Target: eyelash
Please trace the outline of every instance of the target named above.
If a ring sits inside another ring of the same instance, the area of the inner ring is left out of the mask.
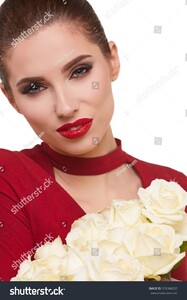
[[[74,69],[71,73],[70,79],[78,79],[84,77],[91,70],[93,66],[89,64],[84,64],[86,65],[81,65]],[[21,90],[21,93],[24,94],[38,94],[47,88],[45,86],[41,84],[36,82],[32,82]],[[76,73],[79,71],[81,71],[81,73]],[[36,88],[38,89],[36,92]]]
[[[92,65],[88,64],[84,64],[86,65],[82,65],[74,69],[71,73],[70,79],[73,78],[78,78],[82,77],[86,74],[92,69]],[[85,72],[80,75],[80,73],[77,77],[73,77],[73,73],[74,75],[77,71],[81,71],[79,70],[86,70],[86,72]]]

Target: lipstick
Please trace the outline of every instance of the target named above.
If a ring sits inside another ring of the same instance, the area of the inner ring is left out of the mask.
[[[58,128],[56,131],[62,136],[69,139],[75,139],[80,138],[86,134],[88,132],[92,125],[93,121],[93,119],[89,118],[81,118],[83,119],[79,119],[72,123],[67,123]]]

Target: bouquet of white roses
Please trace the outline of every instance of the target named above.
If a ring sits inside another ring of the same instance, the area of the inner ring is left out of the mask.
[[[97,213],[93,213],[87,214],[73,223],[71,230],[66,238],[66,245],[62,244],[60,237],[56,238],[52,243],[47,243],[38,249],[35,254],[33,262],[30,257],[21,264],[20,268],[16,277],[12,278],[11,281],[131,281],[160,280],[162,275],[170,273],[174,266],[184,258],[187,238],[187,215],[184,208],[187,204],[187,193],[175,182],[170,182],[160,179],[155,179],[147,189],[140,188],[138,192],[139,200],[113,200],[109,207]]]

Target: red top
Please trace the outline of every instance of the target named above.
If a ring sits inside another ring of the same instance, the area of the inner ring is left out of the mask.
[[[102,157],[92,158],[72,158],[60,155],[52,150],[44,143],[37,145],[32,149],[17,151],[0,150],[0,281],[8,281],[17,273],[20,263],[26,259],[29,255],[33,255],[37,248],[46,242],[51,241],[59,235],[65,243],[65,238],[70,229],[73,222],[85,214],[83,210],[77,203],[55,180],[53,170],[54,165],[65,172],[72,174],[84,175],[86,174],[91,175],[108,172],[111,167],[114,169],[126,163],[132,163],[132,165],[140,177],[144,188],[150,185],[152,180],[157,179],[164,179],[168,181],[175,180],[187,191],[187,177],[183,174],[170,168],[148,163],[134,158],[123,151],[119,140],[117,140],[118,146],[116,150]],[[175,278],[187,281],[187,255],[183,262],[172,274]]]

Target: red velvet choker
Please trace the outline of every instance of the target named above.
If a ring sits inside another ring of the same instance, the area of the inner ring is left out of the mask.
[[[88,175],[98,175],[106,173],[111,171],[119,167],[127,162],[127,154],[122,150],[121,145],[121,141],[116,138],[117,147],[115,150],[103,156],[96,157],[90,158],[85,158],[73,157],[62,155],[56,152],[49,147],[46,143],[42,143],[42,147],[45,152],[50,160],[53,166],[65,173],[75,175],[79,175],[83,176]]]

